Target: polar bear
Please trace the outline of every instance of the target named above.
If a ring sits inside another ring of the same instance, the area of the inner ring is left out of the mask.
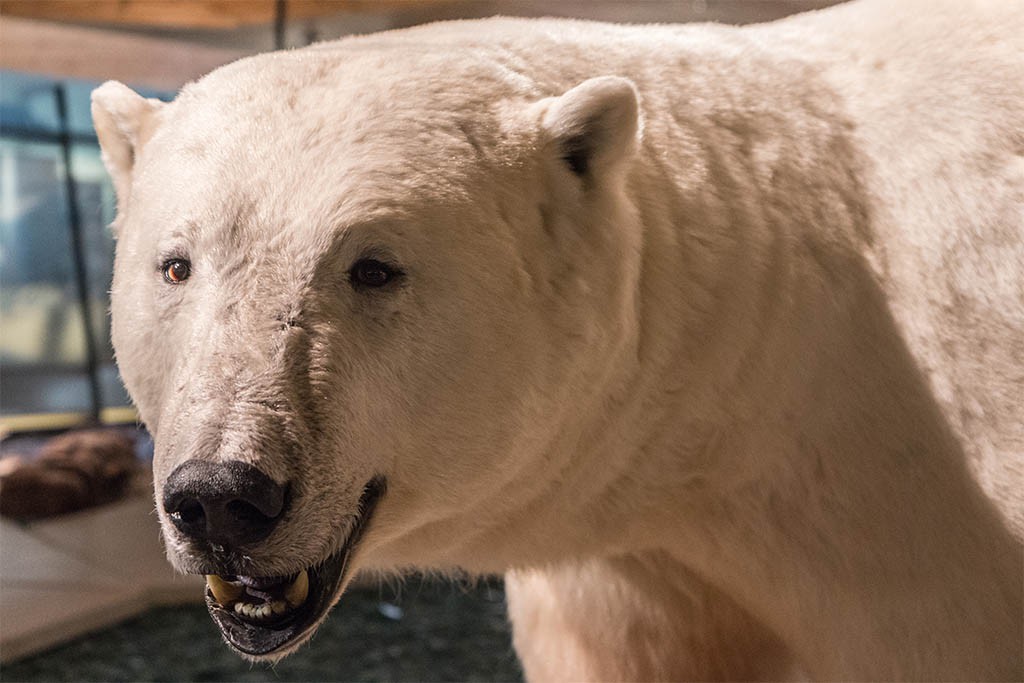
[[[1024,486],[1024,4],[1007,2],[889,2],[866,0],[762,26],[621,26],[577,21],[497,19],[432,25],[246,58],[189,85],[169,105],[142,98],[116,82],[93,93],[94,121],[118,197],[112,336],[125,383],[155,441],[155,496],[170,560],[180,571],[208,575],[208,610],[231,646],[252,659],[279,659],[308,638],[358,569],[427,568],[506,573],[515,645],[529,680],[759,679],[1021,679]]]

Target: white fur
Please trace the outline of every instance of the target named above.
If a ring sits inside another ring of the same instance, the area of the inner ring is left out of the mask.
[[[801,673],[820,679],[1021,679],[1024,516],[1024,5],[1011,2],[862,2],[762,26],[627,27],[566,21],[458,21],[244,59],[189,86],[169,106],[144,106],[108,84],[94,95],[101,142],[121,199],[113,301],[114,342],[125,381],[157,443],[156,488],[174,465],[189,457],[244,459],[297,486],[296,511],[252,559],[254,571],[283,574],[321,559],[343,539],[363,481],[385,473],[390,487],[355,559],[361,567],[506,571],[517,648],[531,680],[773,678]],[[346,272],[367,253],[400,263],[406,277],[388,291],[353,291]],[[194,274],[182,287],[163,283],[158,266],[168,254],[188,254]],[[582,177],[566,166],[565,143],[583,134],[588,158]],[[169,531],[169,556],[182,570],[196,566]]]

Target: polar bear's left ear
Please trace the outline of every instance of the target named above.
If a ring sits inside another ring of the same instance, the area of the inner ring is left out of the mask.
[[[542,119],[542,127],[557,147],[559,155],[571,172],[582,178],[589,178],[615,167],[633,155],[638,148],[640,128],[640,112],[637,92],[633,82],[623,77],[605,76],[587,80],[551,101]]]
[[[135,160],[142,145],[148,137],[152,123],[152,116],[164,105],[160,100],[143,97],[121,83],[109,80],[94,90],[91,97],[91,111],[105,165],[113,181],[118,203],[118,213],[122,212],[128,199]]]

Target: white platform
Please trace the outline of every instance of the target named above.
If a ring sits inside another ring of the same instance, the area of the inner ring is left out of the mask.
[[[0,662],[8,662],[128,618],[155,605],[202,601],[203,578],[176,575],[165,559],[151,496],[137,495],[113,505],[25,525],[0,518]]]

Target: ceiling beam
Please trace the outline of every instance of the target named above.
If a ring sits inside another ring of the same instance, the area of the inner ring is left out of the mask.
[[[0,14],[17,17],[65,22],[161,27],[170,28],[228,29],[248,25],[268,24],[274,21],[276,0],[0,0]],[[370,12],[400,6],[406,7],[437,4],[437,0],[287,0],[286,13],[289,19],[306,19],[333,15],[348,12]]]
[[[3,21],[3,46],[0,50],[0,69],[43,74],[59,78],[76,78],[100,82],[109,79],[116,79],[132,85],[173,92],[189,81],[197,78],[222,65],[249,54],[246,50],[220,48],[203,45],[185,45],[181,42],[98,28],[6,17]]]

